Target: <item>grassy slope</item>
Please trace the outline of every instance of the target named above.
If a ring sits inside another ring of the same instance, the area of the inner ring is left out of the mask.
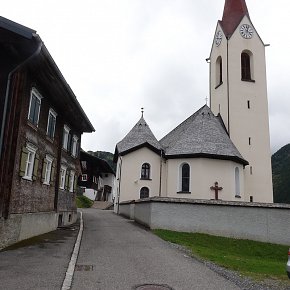
[[[93,201],[88,198],[85,196],[77,196],[76,198],[76,202],[77,208],[89,208],[93,205]]]
[[[156,230],[153,232],[163,239],[167,241],[185,246],[191,250],[193,254],[211,261],[226,268],[237,271],[244,275],[252,277],[261,280],[267,278],[283,280],[288,280],[285,269],[287,258],[288,247],[284,246],[246,240],[240,240],[195,233],[184,233],[162,230]]]

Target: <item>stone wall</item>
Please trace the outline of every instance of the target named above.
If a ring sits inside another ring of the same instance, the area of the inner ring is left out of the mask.
[[[135,220],[135,221],[147,226],[152,229],[165,229],[177,231],[206,233],[214,235],[267,242],[281,244],[290,245],[290,231],[288,231],[290,220],[290,205],[280,204],[247,203],[204,200],[181,199],[171,198],[161,198],[155,197],[142,200],[126,202],[120,203],[120,213],[125,216]],[[132,215],[132,208],[134,205],[134,218]]]

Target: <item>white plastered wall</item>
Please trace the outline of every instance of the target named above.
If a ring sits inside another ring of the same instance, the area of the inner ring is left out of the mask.
[[[222,43],[218,48],[214,44],[211,56],[211,109],[216,115],[219,111],[219,104],[222,107],[221,114],[230,134],[231,139],[242,155],[250,164],[245,170],[245,200],[249,201],[251,196],[253,196],[253,200],[259,202],[273,202],[271,159],[268,110],[267,89],[266,72],[265,49],[264,45],[256,31],[251,39],[245,39],[241,37],[239,30],[239,25],[236,30],[228,41],[228,53],[227,50],[227,41],[224,36]],[[251,71],[254,82],[241,81],[241,54],[244,50],[249,51],[253,54]],[[223,79],[225,80],[221,86],[216,89],[214,84],[215,74],[215,61],[219,55],[223,55]],[[250,24],[254,27],[246,15],[240,24]],[[229,104],[229,127],[228,126],[228,115],[227,110]],[[229,80],[227,84],[227,64]],[[251,138],[251,145],[249,145],[249,138]],[[250,108],[248,108],[248,100],[250,104]],[[228,65],[227,62],[227,53],[228,55]],[[229,95],[229,103],[228,102],[228,93]]]
[[[244,193],[244,174],[243,165],[228,160],[224,160],[201,158],[188,158],[184,159],[173,159],[167,160],[166,166],[167,176],[167,197],[200,199],[214,199],[215,197],[214,191],[209,188],[217,181],[220,187],[224,187],[219,193],[219,199],[229,201],[244,201],[245,198]],[[188,163],[190,167],[190,194],[178,193],[180,190],[180,166],[185,163]],[[240,198],[236,198],[235,175],[235,169],[237,166],[239,169],[240,193]],[[166,194],[163,191],[163,196]]]
[[[140,189],[143,187],[149,187],[149,197],[159,196],[160,184],[160,161],[161,159],[159,155],[151,150],[145,147],[143,147],[124,156],[120,156],[118,160],[117,167],[117,172],[116,193],[120,195],[119,201],[136,200],[140,198]],[[150,180],[141,180],[141,168],[144,163],[150,163]]]

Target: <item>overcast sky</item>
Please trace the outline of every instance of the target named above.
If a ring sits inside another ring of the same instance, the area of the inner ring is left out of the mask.
[[[70,0],[52,0],[48,1],[30,0],[11,0],[1,3],[1,16],[35,29],[42,39],[96,129],[95,133],[82,135],[82,149],[95,151],[100,150],[113,152],[116,143],[122,139],[141,117],[141,107],[145,108],[145,118],[156,137],[160,139],[177,125],[205,104],[205,98],[209,96],[208,79],[208,65],[205,60],[209,55],[217,21],[222,17],[224,0],[84,0],[80,1]],[[290,0],[247,0],[250,16],[256,29],[265,43],[272,44],[266,50],[271,143],[272,153],[290,142],[290,23]]]

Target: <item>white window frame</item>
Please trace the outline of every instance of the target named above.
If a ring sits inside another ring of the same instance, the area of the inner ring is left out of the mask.
[[[87,175],[88,174],[82,174],[81,177],[81,181],[87,181],[88,180]]]
[[[70,172],[69,181],[69,190],[70,192],[74,192],[74,185],[75,177],[75,173],[72,169]]]
[[[56,120],[57,114],[51,107],[49,110],[48,116],[47,129],[47,136],[50,138],[54,139],[55,133]],[[50,115],[52,115],[55,121],[54,125],[53,132],[52,136],[49,136],[49,131],[50,119]]]
[[[79,138],[75,135],[73,135],[72,142],[72,155],[73,157],[77,157],[77,145]]]
[[[44,180],[43,184],[48,185],[50,185],[51,176],[52,168],[53,158],[51,156],[47,155],[46,154],[45,160],[46,158],[46,164]]]
[[[66,166],[62,165],[61,164],[60,175],[60,181],[59,188],[61,189],[65,189],[66,174],[67,168]]]
[[[28,151],[28,153],[26,161],[25,173],[23,177],[23,179],[31,180],[32,182],[32,178],[34,167],[35,157],[37,149],[37,147],[29,143],[27,143],[26,147]]]
[[[28,115],[28,119],[30,123],[37,127],[38,127],[39,122],[39,118],[41,107],[41,101],[43,97],[41,95],[37,90],[36,88],[32,88],[31,91],[30,95],[30,99]],[[39,112],[38,113],[37,120],[36,124],[30,121],[29,119],[31,111],[32,96],[34,96],[39,100],[40,104]]]
[[[235,167],[235,196],[237,197],[241,197],[240,179],[240,172],[239,167]]]
[[[68,139],[69,133],[71,129],[66,125],[64,125],[63,138],[63,149],[68,150]]]
[[[98,181],[96,176],[95,176],[93,176],[93,183],[96,183],[97,185]]]

